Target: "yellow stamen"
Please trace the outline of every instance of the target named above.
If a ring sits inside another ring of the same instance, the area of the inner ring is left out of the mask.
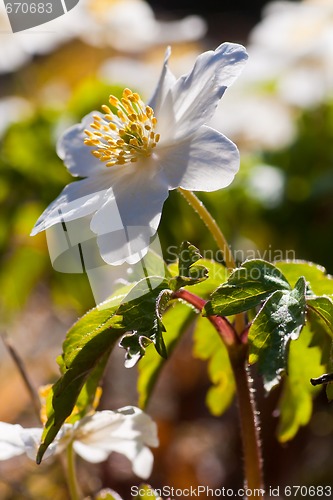
[[[107,105],[102,105],[103,115],[93,115],[93,123],[91,123],[90,128],[84,131],[87,137],[83,140],[85,145],[96,148],[91,151],[93,155],[109,167],[116,165],[122,165],[136,162],[141,158],[147,157],[151,156],[153,150],[160,139],[160,135],[155,133],[155,129],[157,122],[152,108],[144,104],[139,95],[126,88],[123,92],[121,100],[112,95],[109,98],[109,102],[112,107],[112,109]]]
[[[104,112],[110,115],[112,115],[112,112],[110,108],[106,105],[102,105],[101,108]]]
[[[119,102],[117,98],[111,95],[109,98],[109,102],[112,106],[117,107],[118,107],[118,102]]]

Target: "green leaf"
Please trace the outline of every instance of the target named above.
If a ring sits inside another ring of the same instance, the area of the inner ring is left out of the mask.
[[[120,345],[127,350],[126,357],[126,366],[131,367],[140,359],[149,343],[153,342],[157,351],[162,357],[166,357],[166,351],[163,338],[164,327],[162,322],[161,317],[171,298],[172,292],[168,288],[168,282],[158,277],[149,277],[151,278],[141,280],[130,292],[126,298],[126,303],[120,305],[117,312],[123,316],[123,324],[127,330],[131,330],[133,333],[125,336],[122,340]]]
[[[142,332],[149,332],[153,327],[156,320],[156,303],[161,292],[168,289],[168,282],[158,277],[150,277],[152,278],[140,280],[129,293],[124,300],[124,303],[120,305],[117,313],[123,316],[123,322],[127,329],[130,330]]]
[[[211,299],[206,305],[204,311],[205,315],[213,315],[230,316],[253,308],[257,306],[270,295],[277,290],[289,290],[290,286],[288,282],[281,272],[273,265],[263,260],[256,259],[243,262],[241,267],[233,271],[229,277],[226,283],[222,284],[212,295]]]
[[[176,301],[167,311],[163,317],[163,321],[166,331],[164,337],[168,358],[174,350],[185,331],[197,315],[193,309],[187,305]],[[147,405],[159,375],[166,361],[157,353],[152,344],[146,348],[145,356],[140,361],[138,365],[139,374],[137,388],[139,396],[139,406],[144,409]]]
[[[189,242],[185,241],[181,245],[179,253],[178,267],[178,271],[179,275],[169,280],[169,284],[170,288],[175,291],[184,286],[188,285],[192,285],[198,283],[207,279],[208,275],[208,271],[204,266],[200,265],[193,265],[196,263],[202,258],[197,248]]]
[[[315,333],[314,337],[314,341],[321,346],[322,358],[322,362],[325,362],[328,370],[333,370],[332,353],[333,321],[333,302],[331,298],[327,297],[310,297],[307,301],[307,318],[312,331]],[[333,383],[326,384],[326,394],[329,402],[333,401]]]
[[[167,357],[167,352],[163,337],[163,333],[167,330],[166,329],[162,321],[162,315],[166,309],[172,297],[172,292],[169,290],[163,290],[159,295],[156,302],[156,315],[155,332],[156,330],[155,337],[155,347],[160,356],[166,359]]]
[[[196,263],[208,270],[208,275],[207,279],[198,283],[192,284],[188,287],[184,284],[184,288],[189,290],[193,293],[203,298],[207,297],[220,285],[227,280],[229,273],[226,267],[219,263],[211,260],[205,259],[201,259]],[[178,276],[178,263],[174,262],[167,267],[172,275],[173,276]]]
[[[313,298],[307,298],[308,318],[314,329],[316,329],[316,324],[314,321],[313,315],[315,315],[321,324],[324,328],[327,334],[333,337],[333,301],[328,297],[317,297]]]
[[[322,374],[325,368],[321,363],[321,349],[317,346],[310,347],[313,334],[307,324],[303,329],[298,339],[290,344],[288,363],[288,374],[284,377],[283,391],[278,405],[280,413],[280,417],[277,432],[278,438],[280,442],[285,442],[293,438],[297,432],[300,426],[305,426],[309,422],[312,412],[312,401],[313,397],[321,388],[311,386],[310,379],[318,376]]]
[[[152,342],[148,337],[143,335],[139,335],[135,332],[126,335],[121,339],[120,346],[121,347],[126,350],[125,363],[125,368],[131,368],[135,366],[139,360],[143,357],[145,353],[147,348]]]
[[[94,369],[90,373],[88,377],[81,390],[75,405],[77,409],[77,414],[74,420],[79,420],[90,411],[93,409],[93,405],[95,400],[96,392],[98,388],[111,352],[111,349],[108,349],[100,359],[98,363]]]
[[[310,347],[315,346],[319,347],[322,353],[321,363],[324,365],[329,365],[332,353],[332,340],[330,336],[328,336],[325,328],[319,318],[315,315],[310,313],[310,311],[307,311],[307,323],[313,333],[313,335]]]
[[[324,267],[310,262],[300,260],[291,262],[281,261],[274,263],[286,277],[293,287],[300,276],[304,276],[305,280],[309,283],[312,291],[316,295],[333,295],[333,276],[328,275]]]
[[[178,264],[179,272],[179,276],[188,276],[191,266],[201,259],[201,255],[198,249],[188,241],[186,241],[181,244],[179,255],[179,260]]]
[[[63,345],[63,367],[66,371],[52,387],[52,407],[48,408],[48,417],[42,437],[42,442],[37,455],[37,463],[40,463],[44,453],[54,439],[64,422],[70,415],[85,383],[91,375],[90,383],[93,388],[100,370],[99,363],[104,364],[105,359],[121,336],[126,330],[121,321],[121,317],[115,314],[117,308],[100,310],[96,308],[90,311],[84,316],[69,330]],[[92,394],[87,386],[89,400]]]
[[[197,358],[203,360],[208,361],[208,374],[213,386],[208,390],[206,398],[206,403],[212,415],[219,416],[226,410],[233,401],[235,390],[235,383],[232,369],[230,364],[228,352],[224,344],[211,323],[205,318],[199,317],[197,321],[194,336],[194,342],[193,355]]]
[[[268,391],[279,383],[280,374],[286,369],[289,341],[297,339],[302,328],[305,322],[305,315],[306,303],[305,299],[306,285],[305,279],[302,276],[297,282],[293,290],[279,290],[273,293],[266,302],[255,318],[249,331],[250,363],[258,362],[259,371],[263,375],[265,387]]]

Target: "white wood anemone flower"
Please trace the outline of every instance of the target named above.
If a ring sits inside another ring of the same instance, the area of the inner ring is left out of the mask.
[[[228,186],[232,181],[239,168],[239,152],[234,143],[217,131],[205,125],[211,119],[224,92],[238,77],[248,57],[244,46],[231,43],[223,43],[214,51],[207,51],[198,56],[191,71],[177,79],[167,67],[171,49],[167,50],[162,72],[158,84],[147,106],[137,94],[125,88],[121,99],[110,96],[109,105],[102,105],[103,113],[93,112],[83,118],[82,122],[68,129],[58,142],[58,153],[72,175],[82,177],[79,181],[67,185],[58,198],[46,209],[37,222],[31,234],[33,235],[54,225],[87,217],[92,232],[97,235],[97,242],[101,256],[105,262],[112,265],[135,264],[146,254],[151,240],[158,228],[164,203],[170,190],[180,187],[186,190],[212,192]]]
[[[117,452],[123,454],[131,461],[133,473],[145,480],[150,476],[153,464],[153,455],[149,447],[158,447],[157,426],[149,416],[136,407],[128,406],[115,411],[98,411],[81,419],[73,424],[64,424],[55,440],[46,451],[44,458],[60,453],[72,442],[75,453],[90,463],[97,463],[105,461],[112,452]],[[0,421],[0,460],[6,460],[25,453],[30,458],[35,460],[43,430],[42,428],[24,428],[18,424],[14,425]]]

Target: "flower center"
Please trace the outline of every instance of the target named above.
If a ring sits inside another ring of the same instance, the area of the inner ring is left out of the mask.
[[[109,98],[109,102],[116,112],[112,111],[108,105],[102,105],[104,116],[93,115],[94,122],[89,126],[94,130],[85,130],[86,137],[83,144],[96,147],[91,153],[101,161],[106,163],[106,167],[136,162],[139,158],[151,156],[153,150],[156,146],[160,138],[159,134],[154,133],[157,121],[151,108],[145,105],[138,94],[133,92],[129,89],[125,89],[120,100],[112,95]]]

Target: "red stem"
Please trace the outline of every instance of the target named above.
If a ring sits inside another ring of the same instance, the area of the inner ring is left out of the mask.
[[[245,325],[244,330],[237,332],[227,319],[223,317],[214,315],[206,317],[214,326],[228,349],[229,357],[234,375],[236,387],[239,410],[244,457],[245,486],[251,491],[256,493],[259,500],[264,498],[262,471],[262,459],[258,420],[253,394],[252,381],[248,371],[247,360],[247,340],[249,327]],[[181,289],[174,293],[174,297],[188,302],[201,312],[207,301],[184,289]]]
[[[212,315],[206,318],[213,324],[217,331],[220,335],[226,346],[231,346],[240,341],[233,327],[226,318],[220,316]],[[181,288],[172,295],[176,298],[181,299],[189,303],[201,312],[203,309],[207,301],[188,291]]]
[[[262,456],[261,443],[259,433],[259,419],[254,398],[254,389],[252,385],[252,379],[249,372],[247,361],[247,345],[242,345],[229,349],[229,357],[235,379],[242,439],[244,458],[245,486],[252,492],[256,491],[256,496],[259,500],[264,498],[263,474],[262,469]]]

